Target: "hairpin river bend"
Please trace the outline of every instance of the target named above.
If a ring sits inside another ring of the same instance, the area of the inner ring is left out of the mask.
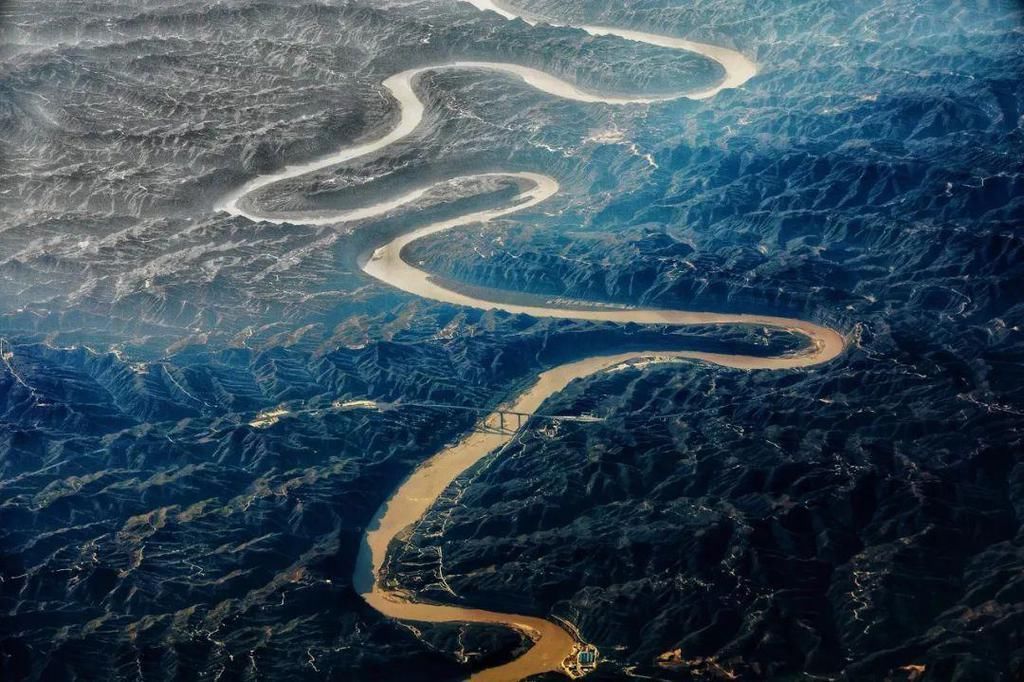
[[[517,180],[526,188],[503,207],[474,212],[418,228],[378,248],[361,263],[365,273],[387,284],[423,298],[474,308],[543,317],[661,325],[754,325],[788,330],[804,336],[808,342],[804,350],[773,357],[760,357],[687,351],[653,351],[594,356],[557,366],[540,374],[531,388],[507,401],[504,410],[532,414],[548,398],[575,380],[626,362],[643,359],[666,360],[689,359],[742,370],[779,370],[805,368],[829,361],[844,352],[845,339],[838,331],[806,321],[781,317],[662,309],[618,309],[515,304],[496,300],[485,300],[452,290],[402,258],[404,247],[420,238],[462,226],[484,223],[537,205],[559,192],[556,179],[536,172],[487,173]],[[496,412],[483,419],[483,428],[429,458],[398,487],[370,521],[358,554],[353,584],[369,605],[390,618],[422,622],[463,622],[500,624],[521,630],[533,640],[532,648],[512,662],[475,673],[474,680],[516,680],[548,671],[560,670],[581,644],[567,626],[545,618],[418,602],[413,594],[386,589],[379,577],[390,542],[402,531],[419,520],[452,482],[471,466],[510,441],[515,434],[496,430],[500,417]],[[308,163],[291,165],[275,173],[259,176],[224,198],[217,209],[255,221],[317,225],[342,223],[378,216],[423,197],[431,187],[421,188],[372,206],[330,214],[266,216],[242,205],[244,198],[259,189],[379,151],[413,133],[423,120],[424,105],[415,92],[416,77],[424,72],[455,69],[490,70],[517,77],[544,93],[572,100],[625,106],[681,98],[708,99],[724,89],[739,87],[757,73],[755,64],[735,50],[661,35],[600,26],[570,26],[595,35],[611,35],[656,46],[698,53],[720,63],[727,74],[721,83],[707,90],[652,97],[607,96],[582,90],[540,70],[507,63],[459,61],[410,69],[389,77],[382,83],[399,104],[400,120],[388,133],[370,142],[347,147]],[[491,10],[508,19],[525,18],[491,0],[465,0],[482,10]]]

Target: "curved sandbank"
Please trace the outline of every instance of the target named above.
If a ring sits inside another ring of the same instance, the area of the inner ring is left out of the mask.
[[[633,309],[582,309],[551,306],[513,304],[494,299],[482,299],[450,289],[427,273],[403,259],[404,248],[419,239],[464,225],[484,223],[536,205],[558,192],[558,182],[549,176],[533,173],[506,173],[502,175],[535,183],[533,188],[521,192],[509,206],[475,212],[427,225],[398,237],[378,248],[361,266],[364,272],[387,284],[424,298],[473,308],[544,317],[627,323],[672,325],[705,325],[736,324],[775,327],[793,331],[808,337],[810,348],[805,352],[773,357],[762,357],[714,354],[690,354],[686,356],[730,367],[748,369],[781,369],[805,367],[828,361],[841,353],[845,345],[845,338],[834,330],[808,321],[774,316],[689,311],[672,309],[643,308]]]
[[[717,85],[707,89],[686,93],[686,98],[698,100],[710,98],[723,90],[738,88],[757,74],[757,65],[743,54],[730,48],[646,32],[612,27],[593,25],[578,25],[562,24],[543,19],[544,22],[552,26],[579,29],[595,36],[616,36],[627,40],[670,49],[677,49],[700,54],[721,64],[725,71],[726,77]],[[541,18],[533,18],[501,5],[493,0],[460,0],[476,7],[481,10],[494,12],[509,20],[519,19],[531,25],[535,25],[541,22]]]
[[[594,356],[557,366],[538,375],[536,383],[502,407],[517,412],[532,415],[546,399],[576,380],[636,359],[690,359],[743,370],[804,368],[833,359],[842,352],[846,341],[838,332],[810,322],[780,317],[659,309],[613,309],[524,305],[473,297],[453,290],[403,259],[403,249],[418,239],[469,224],[482,223],[533,207],[559,192],[557,179],[538,173],[484,173],[472,177],[496,175],[515,179],[525,188],[504,207],[474,212],[428,225],[396,238],[377,249],[360,265],[367,274],[387,284],[428,299],[482,309],[499,309],[513,314],[627,323],[675,325],[744,324],[791,330],[809,339],[805,350],[771,358],[690,351],[653,351]],[[380,508],[368,526],[356,562],[352,585],[374,609],[391,618],[424,622],[474,622],[507,625],[527,634],[535,643],[526,653],[509,663],[480,672],[472,679],[502,681],[520,679],[547,671],[566,670],[563,665],[582,645],[568,628],[544,618],[415,601],[414,595],[384,587],[380,578],[389,546],[398,534],[418,522],[451,483],[475,463],[506,445],[515,434],[500,431],[497,411],[481,421],[484,427],[426,460],[398,488]],[[757,73],[754,63],[735,50],[656,34],[598,26],[574,26],[594,35],[610,35],[663,47],[696,52],[721,63],[727,76],[714,88],[661,96],[608,96],[587,91],[538,69],[500,62],[458,61],[409,69],[386,79],[382,84],[396,100],[400,114],[397,125],[379,138],[344,148],[307,163],[289,165],[276,172],[259,176],[224,197],[216,209],[255,221],[315,225],[343,223],[381,215],[422,198],[434,185],[418,188],[373,205],[353,210],[265,215],[246,205],[245,199],[257,190],[383,150],[412,134],[421,125],[425,108],[414,89],[416,78],[424,72],[451,69],[484,69],[513,75],[546,94],[582,102],[615,105],[643,104],[680,98],[707,99],[725,89],[739,87]],[[496,11],[504,17],[536,23],[488,0],[465,0],[479,8]]]
[[[416,77],[426,72],[460,69],[492,70],[516,76],[539,91],[561,98],[587,103],[622,105],[651,103],[683,99],[701,100],[709,98],[725,89],[738,87],[757,74],[756,65],[740,53],[730,49],[686,40],[635,31],[593,26],[579,27],[594,35],[613,35],[632,41],[698,53],[719,62],[725,69],[726,76],[720,84],[708,89],[652,96],[605,95],[586,91],[563,79],[534,68],[504,62],[472,61],[461,60],[412,68],[385,79],[382,84],[397,102],[400,114],[398,124],[384,135],[371,141],[347,147],[309,162],[289,165],[275,172],[258,176],[227,195],[215,206],[216,210],[243,217],[259,222],[324,225],[363,219],[381,215],[421,197],[428,188],[421,188],[386,202],[356,210],[314,215],[293,214],[286,217],[268,216],[245,208],[240,204],[245,197],[262,188],[287,180],[299,177],[380,151],[408,136],[417,129],[422,121],[425,107],[413,89]],[[510,17],[514,16],[483,0],[463,0],[483,9],[490,9]]]

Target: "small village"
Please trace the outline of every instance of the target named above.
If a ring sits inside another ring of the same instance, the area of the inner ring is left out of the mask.
[[[563,661],[563,669],[570,678],[575,679],[581,678],[596,669],[599,658],[599,653],[597,647],[591,644],[577,644],[572,654]]]

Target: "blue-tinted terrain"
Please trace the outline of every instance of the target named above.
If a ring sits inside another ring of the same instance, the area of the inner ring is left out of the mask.
[[[462,291],[502,290],[554,300],[801,318],[842,332],[847,349],[825,366],[772,372],[732,370],[700,362],[626,366],[576,382],[546,403],[545,413],[597,415],[602,421],[535,425],[463,476],[391,550],[388,579],[425,600],[567,620],[601,653],[590,679],[1012,681],[1024,674],[1024,7],[1012,0],[508,0],[507,6],[550,22],[534,26],[451,0],[197,1],[165,0],[7,0],[0,10],[0,680],[457,680],[520,655],[530,640],[500,625],[418,624],[387,619],[365,604],[351,583],[360,541],[376,510],[419,463],[472,430],[478,414],[509,400],[545,369],[592,354],[654,347],[770,357],[798,350],[803,340],[783,329],[729,325],[674,327],[541,318],[439,303],[391,288],[360,270],[368,250],[428,222],[501,205],[516,193],[512,180],[448,181],[490,171],[546,172],[561,184],[557,196],[517,214],[426,238],[409,246],[405,257]],[[217,211],[218,201],[256,176],[386,134],[401,112],[381,82],[404,69],[456,60],[509,62],[542,70],[591,91],[655,95],[714,86],[723,66],[705,57],[550,24],[612,25],[732,47],[759,65],[754,79],[709,98],[620,107],[560,100],[507,75],[472,68],[424,73],[415,86],[427,109],[416,131],[381,151],[258,190],[247,200],[265,214],[359,208],[437,181],[429,194],[386,215],[342,224],[259,223]],[[387,409],[347,409],[345,403],[370,400]]]

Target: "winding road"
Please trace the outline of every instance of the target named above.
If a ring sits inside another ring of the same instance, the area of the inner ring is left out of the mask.
[[[752,325],[789,330],[804,336],[808,342],[802,351],[771,357],[764,357],[684,351],[648,351],[589,357],[541,372],[535,384],[502,407],[508,410],[532,415],[547,398],[573,381],[624,363],[640,360],[694,360],[742,370],[777,370],[806,368],[832,360],[843,352],[846,339],[837,331],[806,321],[781,317],[656,309],[610,309],[602,307],[530,305],[478,298],[452,289],[403,259],[403,249],[417,239],[462,226],[483,223],[533,207],[559,192],[557,179],[538,173],[507,172],[485,174],[514,179],[522,189],[507,205],[430,224],[398,237],[380,247],[361,262],[362,270],[380,281],[420,297],[475,308],[535,316],[629,323],[673,325]],[[570,630],[553,621],[537,617],[417,602],[414,595],[385,587],[380,580],[387,549],[396,536],[420,520],[446,488],[464,471],[508,443],[514,436],[494,428],[478,430],[428,459],[383,504],[369,525],[359,552],[352,584],[370,605],[386,616],[410,621],[491,623],[514,627],[527,634],[535,643],[526,653],[509,663],[474,674],[476,680],[516,680],[547,671],[560,670],[581,644]],[[416,77],[425,72],[452,69],[484,69],[511,75],[552,96],[584,102],[627,105],[682,98],[706,100],[724,89],[739,87],[757,73],[755,64],[735,50],[661,35],[599,26],[571,26],[594,35],[613,35],[628,40],[698,53],[721,63],[727,76],[715,88],[656,97],[607,96],[586,91],[540,70],[507,63],[459,61],[410,69],[390,77],[382,83],[399,104],[400,120],[389,132],[375,140],[345,148],[308,163],[287,166],[278,172],[257,177],[227,196],[216,206],[219,210],[255,221],[316,225],[350,222],[381,215],[422,198],[432,187],[422,187],[380,203],[354,210],[312,214],[264,215],[246,205],[245,198],[263,187],[301,176],[379,151],[414,133],[424,117],[424,105],[415,92]],[[480,9],[494,11],[508,19],[528,19],[489,0],[464,0]],[[496,412],[483,420],[488,426],[497,427],[499,416]]]

